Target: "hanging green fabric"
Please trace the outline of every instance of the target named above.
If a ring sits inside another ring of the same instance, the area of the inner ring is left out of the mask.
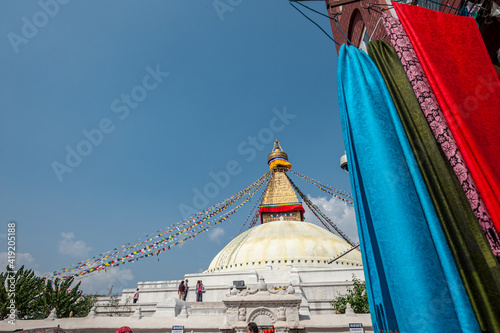
[[[459,182],[444,155],[436,143],[432,132],[421,110],[412,88],[395,50],[386,41],[371,41],[368,45],[368,54],[379,69],[388,88],[410,143],[440,222],[460,275],[479,323],[483,331],[494,332],[500,332],[500,268],[487,243]]]

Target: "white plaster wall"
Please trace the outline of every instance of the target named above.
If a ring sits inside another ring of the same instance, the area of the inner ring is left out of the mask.
[[[248,288],[253,290],[257,289],[260,276],[264,278],[270,289],[275,286],[285,288],[292,283],[296,290],[296,295],[303,297],[303,303],[301,309],[301,314],[312,315],[334,315],[334,310],[330,303],[339,293],[345,294],[347,287],[351,287],[353,274],[361,280],[365,280],[362,267],[353,267],[332,265],[327,268],[298,268],[288,265],[285,270],[277,270],[269,266],[262,270],[251,270],[235,272],[201,273],[184,275],[189,281],[190,290],[187,297],[187,302],[192,303],[192,308],[188,310],[194,315],[201,316],[221,315],[223,311],[222,300],[227,299],[233,281],[243,280]],[[172,280],[170,281],[159,281],[139,282],[140,294],[139,302],[135,306],[131,301],[136,288],[124,289],[120,304],[125,315],[130,315],[135,309],[137,305],[141,306],[145,318],[153,315],[156,308],[156,304],[170,298],[178,298],[178,286],[181,280]],[[205,291],[203,298],[203,303],[196,303],[194,289],[197,280],[203,280]],[[97,315],[109,315],[100,307]]]
[[[190,316],[187,318],[145,318],[139,319],[115,317],[75,318],[70,318],[50,320],[17,320],[14,326],[5,321],[0,321],[0,333],[9,332],[18,329],[53,328],[59,325],[61,329],[69,330],[76,333],[114,333],[120,326],[128,326],[135,332],[169,332],[173,325],[183,325],[185,332],[202,333],[207,333],[220,332],[224,325],[225,317],[221,316]],[[328,332],[349,333],[348,323],[362,323],[365,329],[365,333],[373,333],[371,322],[370,315],[356,315],[352,316],[342,315],[329,315],[327,316],[312,316],[309,320],[301,321],[300,326],[304,328],[304,333]]]

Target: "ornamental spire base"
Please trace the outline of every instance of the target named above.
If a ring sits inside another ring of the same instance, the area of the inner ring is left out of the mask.
[[[272,176],[261,204],[260,208],[261,222],[264,223],[283,220],[288,221],[303,221],[304,209],[290,183],[285,173],[292,167],[288,160],[288,155],[282,149],[277,139],[274,145],[273,150],[268,156],[268,164],[272,172]]]

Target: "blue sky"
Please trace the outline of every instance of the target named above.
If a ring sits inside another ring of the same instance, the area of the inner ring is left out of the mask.
[[[208,198],[208,206],[223,200],[253,182],[268,170],[266,159],[276,137],[288,154],[294,170],[339,188],[350,191],[349,176],[339,168],[339,158],[344,152],[336,92],[336,73],[337,57],[334,44],[284,0],[116,1],[96,1],[0,1],[0,88],[0,217],[4,230],[0,230],[1,261],[5,262],[7,222],[16,221],[17,262],[44,274],[72,264],[178,222],[184,217],[180,207],[193,207],[194,194],[212,180],[210,174],[225,170],[231,161],[236,161],[240,171],[214,198]],[[150,258],[89,278],[85,290],[103,292],[113,284],[115,290],[133,287],[138,281],[180,279],[184,274],[205,270],[215,255],[237,234],[251,207],[251,203],[228,221],[156,258]],[[352,209],[295,177],[295,182],[356,238]],[[327,19],[308,12],[329,33],[330,29]],[[320,11],[326,12],[324,1],[307,3]]]

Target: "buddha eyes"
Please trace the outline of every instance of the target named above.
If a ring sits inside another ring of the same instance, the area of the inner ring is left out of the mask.
[[[284,213],[286,214],[282,214],[282,216],[284,216],[291,217],[292,215],[292,213]],[[274,218],[275,217],[279,217],[280,215],[281,214],[271,214],[270,216]]]

